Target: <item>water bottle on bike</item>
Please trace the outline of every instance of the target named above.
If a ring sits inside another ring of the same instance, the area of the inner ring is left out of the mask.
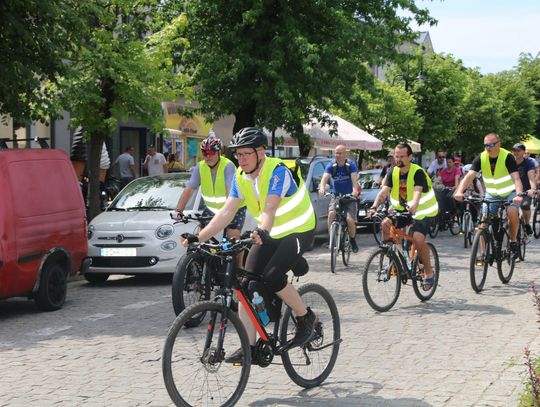
[[[270,319],[267,311],[265,306],[263,298],[259,295],[259,293],[255,291],[253,294],[253,298],[252,303],[257,313],[262,324],[262,325],[267,326],[270,321]]]

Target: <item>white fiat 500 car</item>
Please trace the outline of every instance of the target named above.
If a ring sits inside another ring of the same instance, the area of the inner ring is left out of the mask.
[[[170,218],[170,213],[174,211],[180,196],[190,177],[190,173],[173,173],[139,178],[131,182],[118,194],[105,211],[92,220],[88,228],[88,255],[91,260],[91,265],[84,277],[91,282],[104,282],[112,274],[119,274],[174,273],[177,263],[186,250],[180,243],[180,235],[185,232],[194,233],[198,227],[198,222],[176,223]],[[186,207],[185,214],[200,213],[203,207],[200,188],[191,198]],[[247,213],[244,230],[253,230],[256,226],[255,220]],[[223,234],[219,234],[216,238],[221,238]]]

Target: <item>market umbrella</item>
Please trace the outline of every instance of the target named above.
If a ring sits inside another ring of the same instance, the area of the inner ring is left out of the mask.
[[[528,138],[524,143],[528,151],[535,154],[539,154],[540,152],[540,141],[539,139],[532,136],[528,136]]]

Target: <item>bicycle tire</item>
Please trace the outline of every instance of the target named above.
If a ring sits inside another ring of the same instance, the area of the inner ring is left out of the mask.
[[[498,253],[497,260],[497,270],[498,276],[500,280],[503,284],[507,284],[511,280],[514,270],[515,266],[516,256],[511,253],[510,246],[510,237],[507,229],[502,236],[502,241],[497,243],[497,249]]]
[[[331,261],[330,268],[332,273],[335,273],[337,261],[337,257],[339,249],[340,227],[337,222],[333,222],[331,226],[330,243],[330,249]]]
[[[381,223],[382,221],[380,217],[376,215],[375,214],[372,218],[371,231],[377,245],[378,246],[380,245],[383,239],[382,238],[382,227]]]
[[[472,214],[468,211],[465,211],[462,218],[463,231],[464,243],[464,248],[468,248],[469,245],[472,245],[473,233],[474,227],[472,218]]]
[[[307,306],[311,308],[318,318],[315,330],[315,335],[308,345],[291,349],[281,355],[285,371],[294,383],[305,388],[311,388],[319,385],[324,382],[333,370],[339,353],[341,334],[339,313],[336,305],[330,293],[321,285],[310,283],[300,287],[298,291]],[[280,337],[281,343],[285,343],[295,335],[295,323],[291,313],[291,309],[287,307],[282,320],[280,330]],[[320,365],[320,369],[315,368]]]
[[[487,274],[487,270],[491,261],[491,238],[488,232],[483,229],[479,229],[476,233],[473,240],[470,257],[470,278],[471,286],[476,293],[481,292],[485,283]],[[481,242],[482,238],[485,244],[483,254],[481,251]],[[483,260],[478,262],[479,256],[483,256]]]
[[[205,276],[205,282],[201,281],[203,277],[204,263],[204,259],[198,253],[188,252],[179,261],[173,276],[172,285],[172,300],[174,312],[177,316],[189,306],[197,302],[210,299],[211,290],[209,276]],[[202,314],[188,321],[186,326],[191,327],[199,325],[206,315]]]
[[[385,312],[391,309],[395,304],[399,296],[401,287],[401,280],[400,276],[402,267],[394,253],[387,248],[378,248],[368,257],[362,277],[362,283],[364,296],[372,309],[379,312]]]
[[[527,236],[525,226],[525,222],[523,217],[520,217],[519,225],[518,230],[517,239],[518,245],[519,243],[518,257],[520,261],[524,261],[525,259],[527,243]]]
[[[448,227],[450,231],[451,235],[456,236],[454,235],[458,235],[461,229],[459,216],[458,214],[454,214],[448,221]]]
[[[430,257],[430,261],[432,268],[433,272],[433,276],[434,282],[431,289],[424,291],[422,285],[422,280],[417,278],[413,278],[413,289],[418,299],[423,302],[428,300],[432,298],[438,286],[440,275],[440,265],[438,253],[435,247],[431,242],[427,242],[431,254]],[[418,252],[416,252],[413,261],[412,266],[414,275],[419,266],[419,261]]]
[[[347,228],[342,228],[342,241],[341,239],[342,245],[342,259],[344,266],[348,266],[350,261],[351,252],[352,250],[350,237]]]
[[[537,205],[533,213],[532,220],[532,227],[534,236],[536,239],[540,238],[540,215],[539,206]]]
[[[206,301],[194,304],[183,311],[174,321],[167,335],[162,355],[162,374],[168,394],[176,406],[206,405],[205,401],[209,406],[233,406],[238,402],[244,391],[248,380],[251,366],[251,354],[248,336],[242,323],[236,313],[228,312],[227,329],[223,344],[224,358],[240,347],[243,351],[244,359],[240,366],[211,360],[213,354],[211,350],[203,352],[208,334],[211,328],[214,335],[212,343],[216,342],[220,331],[219,327],[222,320],[223,304],[211,301]],[[206,326],[186,329],[185,324],[195,315],[202,313],[216,313],[215,329]],[[236,375],[239,382],[226,388],[217,388],[233,382]],[[217,390],[210,397],[207,393],[213,389]],[[199,367],[204,374],[197,374]],[[200,349],[202,354],[195,354]],[[220,402],[219,398],[225,399]]]
[[[440,217],[441,216],[437,215],[431,219],[431,222],[429,230],[429,236],[432,238],[436,238],[437,235],[439,231],[439,227]]]

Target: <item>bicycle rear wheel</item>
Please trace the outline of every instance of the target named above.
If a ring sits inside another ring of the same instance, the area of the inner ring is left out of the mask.
[[[497,249],[498,253],[497,260],[497,270],[500,281],[504,284],[506,284],[510,281],[514,271],[515,266],[516,256],[511,252],[510,245],[510,238],[509,234],[506,229],[502,237],[502,241],[497,243]]]
[[[222,320],[223,305],[210,301],[206,301],[189,306],[176,318],[167,335],[162,356],[162,372],[166,388],[172,401],[178,406],[232,406],[238,402],[244,390],[248,380],[251,364],[251,355],[248,336],[236,313],[228,312],[228,317],[222,352],[218,356],[216,347]],[[201,313],[209,313],[211,317],[208,326],[185,329],[185,323]],[[243,360],[240,366],[226,363],[222,360],[240,348],[243,352]]]
[[[342,228],[342,234],[341,232],[342,238],[341,240],[342,244],[342,260],[344,265],[347,266],[349,265],[350,257],[352,249],[351,244],[349,233],[347,228]]]
[[[311,283],[301,286],[298,290],[306,306],[310,307],[318,318],[313,339],[305,346],[293,348],[281,355],[284,367],[290,378],[298,385],[305,388],[310,388],[320,385],[329,375],[333,369],[338,355],[341,341],[339,312],[332,297],[326,289],[317,284]],[[280,330],[280,340],[283,345],[294,336],[296,329],[295,319],[291,313],[291,309],[287,307],[282,320]]]
[[[378,248],[369,256],[362,276],[362,282],[364,295],[369,305],[375,310],[379,312],[386,312],[392,308],[396,302],[399,296],[401,287],[400,270],[400,266],[396,257],[388,248]]]
[[[535,208],[532,218],[532,227],[534,235],[536,239],[540,238],[540,212],[538,204]]]
[[[487,270],[491,261],[492,254],[491,253],[491,244],[488,232],[483,229],[479,229],[476,233],[473,240],[470,257],[470,280],[473,290],[478,293],[482,291],[487,275]]]
[[[429,230],[429,235],[431,238],[435,238],[437,235],[439,231],[440,214],[437,215],[431,218],[431,222]]]
[[[196,253],[192,252],[188,252],[182,257],[178,263],[173,277],[172,286],[172,300],[174,311],[177,316],[186,308],[194,303],[210,299],[211,291],[210,276],[205,276],[204,271],[205,263],[203,257]],[[197,326],[204,319],[205,313],[198,315],[194,315],[192,320],[188,321],[186,327]]]
[[[330,239],[330,244],[331,266],[331,273],[335,273],[338,251],[339,251],[340,227],[336,221],[331,224]]]
[[[460,227],[460,219],[458,214],[453,214],[448,221],[448,225],[450,232],[453,236],[459,234],[461,228]]]
[[[427,242],[429,249],[429,258],[433,273],[433,285],[429,290],[425,290],[422,286],[422,273],[420,270],[423,266],[418,257],[418,253],[416,253],[412,264],[413,272],[413,289],[418,299],[422,301],[428,301],[434,294],[438,285],[440,274],[440,268],[438,252],[435,247],[431,242]]]
[[[525,259],[526,250],[527,242],[528,237],[527,236],[525,226],[525,222],[523,217],[520,217],[517,237],[517,241],[519,245],[518,256],[518,257],[520,261],[524,261]]]

